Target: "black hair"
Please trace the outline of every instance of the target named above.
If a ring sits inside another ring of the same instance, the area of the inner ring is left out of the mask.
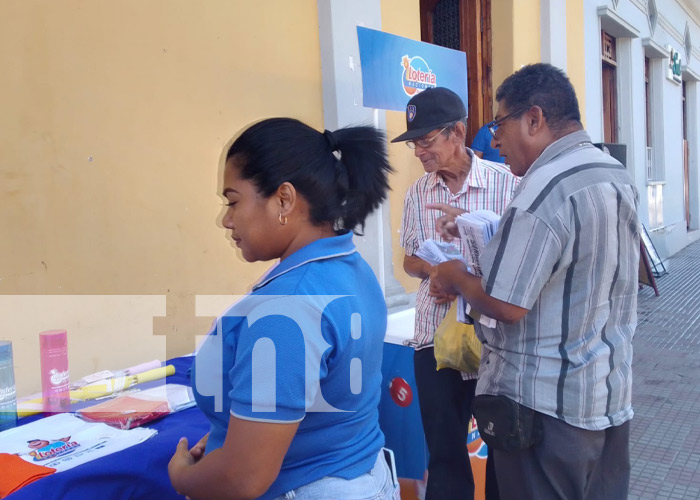
[[[358,227],[363,228],[366,217],[385,199],[389,188],[388,174],[393,171],[387,159],[385,134],[372,127],[364,126],[343,128],[336,131],[322,133],[295,119],[289,118],[271,118],[259,122],[246,129],[233,143],[226,154],[226,160],[236,156],[241,177],[253,182],[260,194],[266,197],[271,196],[283,182],[290,182],[310,205],[310,217],[313,224],[331,223],[338,234],[353,231],[360,235]]]
[[[567,76],[561,69],[546,63],[538,63],[525,66],[508,77],[499,87],[496,94],[496,102],[503,101],[509,112],[515,112],[522,108],[537,106],[541,108],[548,125],[553,131],[559,131],[573,123],[581,126],[581,118],[577,98],[573,87]]]

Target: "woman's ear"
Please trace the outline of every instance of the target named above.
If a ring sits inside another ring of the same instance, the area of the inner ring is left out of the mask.
[[[288,182],[284,182],[277,188],[276,197],[279,204],[279,208],[281,216],[288,216],[295,208],[297,201],[297,194],[296,190],[292,184]]]

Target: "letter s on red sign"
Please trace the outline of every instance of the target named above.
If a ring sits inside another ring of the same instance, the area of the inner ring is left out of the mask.
[[[405,379],[400,377],[396,377],[390,382],[389,389],[393,401],[400,407],[407,407],[411,404],[413,397],[412,389]]]

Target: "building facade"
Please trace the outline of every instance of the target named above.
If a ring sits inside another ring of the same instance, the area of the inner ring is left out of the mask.
[[[700,70],[700,12],[692,0],[268,0],[264,2],[163,0],[110,2],[106,0],[4,0],[0,5],[0,208],[0,336],[13,341],[19,395],[38,390],[38,332],[66,327],[72,377],[191,352],[215,316],[238,294],[244,294],[270,263],[248,265],[231,247],[220,225],[220,154],[228,139],[252,121],[271,116],[294,116],[321,130],[354,124],[375,124],[393,137],[405,130],[404,113],[363,108],[357,25],[466,50],[469,64],[470,131],[492,118],[494,90],[510,74],[524,65],[544,60],[565,69],[577,90],[586,127],[596,142],[626,145],[625,162],[641,192],[641,217],[663,259],[700,237],[698,89]],[[412,295],[419,283],[403,273],[398,233],[405,191],[423,172],[421,164],[402,143],[388,146],[394,168],[389,200],[374,214],[356,242],[384,288],[391,311],[391,328],[410,337]]]
[[[594,140],[603,143],[617,143],[626,145],[626,164],[641,195],[640,216],[661,258],[666,258],[700,237],[700,219],[698,165],[700,154],[700,131],[698,127],[700,63],[700,4],[691,0],[586,0],[584,4],[586,103],[586,126]]]

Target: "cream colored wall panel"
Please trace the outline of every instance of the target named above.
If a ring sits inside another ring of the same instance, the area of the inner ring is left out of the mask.
[[[105,369],[119,369],[155,359],[164,359],[166,348],[166,337],[153,334],[153,318],[165,315],[165,295],[0,295],[0,337],[12,339],[17,390],[19,396],[27,395],[41,390],[39,347],[39,333],[46,330],[65,329],[68,335],[69,368],[72,380]]]
[[[199,293],[243,293],[270,264],[246,264],[220,227],[221,208],[219,160],[223,145],[239,129],[254,120],[275,115],[295,116],[319,128],[322,124],[320,60],[316,0],[267,0],[263,2],[164,0],[89,0],[2,0],[0,10],[0,188],[0,298],[66,295],[85,297],[90,295],[161,296],[166,300],[167,321],[150,320],[148,328],[134,327],[141,320],[130,313],[130,300],[95,304],[95,338],[109,337],[114,331],[106,318],[112,314],[125,319],[120,325],[133,346],[158,342],[161,357],[187,352],[202,323],[194,314],[194,296]],[[9,310],[1,338],[12,340],[19,355],[18,379],[23,387],[32,350],[24,333],[38,330],[33,318]],[[142,354],[133,348],[130,352],[106,351],[95,358],[95,369],[113,368],[138,362]],[[49,328],[77,324],[90,309],[74,307],[46,322]],[[77,359],[87,359],[91,351],[87,347]],[[169,337],[153,337],[154,328]],[[84,334],[69,332],[71,340]]]
[[[514,41],[513,50],[513,64],[512,73],[525,65],[535,63],[541,61],[540,20],[540,0],[514,0],[513,6],[514,32],[513,37]]]
[[[566,36],[567,50],[567,74],[573,85],[579,102],[579,106],[584,127],[586,122],[585,111],[586,88],[585,87],[585,64],[582,63],[585,59],[584,34],[584,28],[583,19],[584,13],[583,6],[584,0],[566,0],[566,5],[567,13],[566,24],[567,38]]]
[[[494,101],[498,87],[514,70],[514,42],[515,38],[514,15],[514,9],[513,0],[493,0],[491,17],[492,27],[492,80]]]

